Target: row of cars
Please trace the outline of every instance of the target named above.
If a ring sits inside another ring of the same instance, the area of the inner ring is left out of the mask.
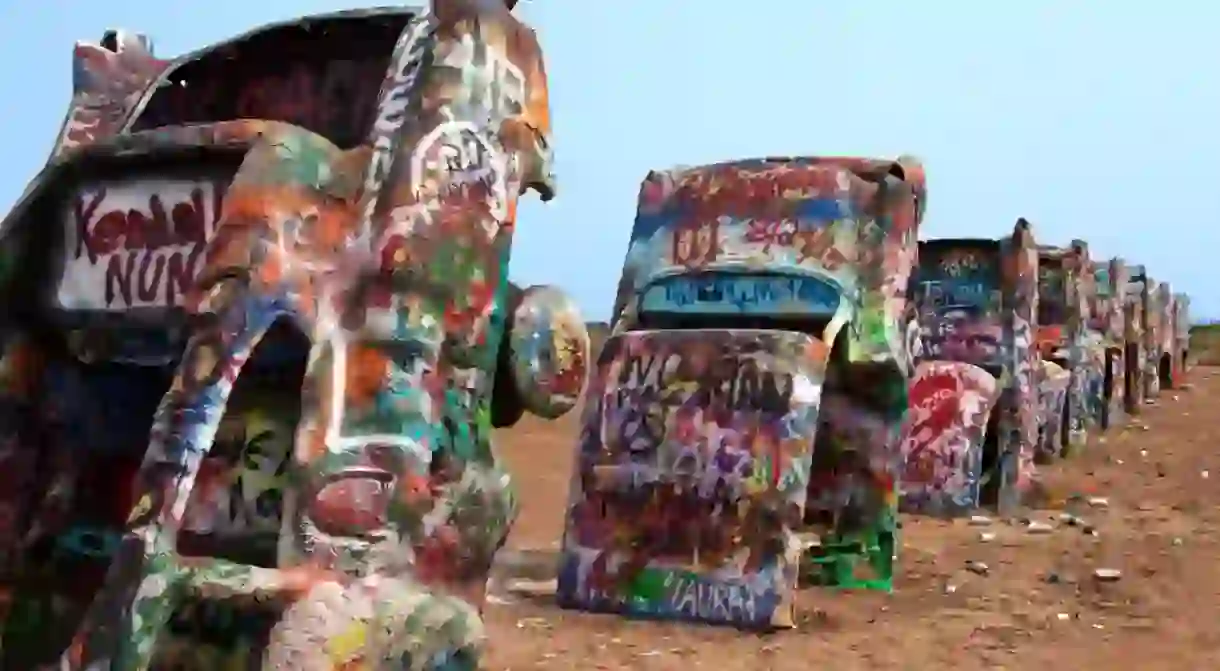
[[[354,10],[275,23],[173,59],[156,58],[146,37],[115,30],[73,49],[73,98],[49,160],[0,224],[0,660],[6,668],[394,668],[475,669],[487,640],[480,615],[489,569],[518,512],[509,477],[492,448],[492,428],[510,426],[526,412],[553,419],[584,401],[559,574],[559,602],[568,607],[764,627],[791,627],[798,580],[889,589],[897,557],[899,503],[930,513],[1019,506],[1041,460],[1138,406],[1138,394],[1182,378],[1170,304],[1184,320],[1186,304],[1120,263],[1094,269],[1082,247],[1042,251],[1025,221],[1005,240],[918,241],[926,196],[923,167],[914,159],[770,158],[651,173],[644,181],[614,310],[614,331],[590,365],[587,332],[573,303],[555,288],[511,289],[507,272],[520,195],[554,196],[547,80],[536,36],[511,14],[515,1],[433,0],[428,7]]]
[[[889,589],[899,553],[897,511],[959,516],[988,506],[1009,514],[1021,506],[1036,482],[1038,465],[1083,448],[1089,434],[1116,425],[1163,389],[1184,384],[1188,299],[1121,259],[1096,263],[1081,240],[1062,247],[1040,244],[1033,224],[1021,218],[1003,238],[919,239],[926,195],[924,169],[917,160],[796,157],[747,160],[653,172],[644,179],[608,338],[594,366],[586,394],[559,579],[559,602],[573,608],[761,627],[792,627],[793,593],[800,579],[821,584]]]

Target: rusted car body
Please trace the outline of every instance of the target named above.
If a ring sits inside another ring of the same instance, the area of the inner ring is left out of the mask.
[[[516,514],[515,494],[489,443],[493,425],[509,425],[526,410],[551,418],[571,408],[579,397],[589,342],[580,318],[564,295],[547,287],[513,290],[506,280],[517,199],[528,189],[552,197],[546,81],[537,40],[501,3],[435,0],[429,8],[351,11],[274,24],[172,61],[153,58],[146,40],[112,31],[97,45],[76,45],[72,107],[51,159],[0,226],[0,337],[0,417],[3,421],[0,551],[4,668],[113,669],[474,669],[485,646],[481,610],[489,566]]]
[[[1126,346],[1125,309],[1127,284],[1127,266],[1121,258],[1116,257],[1106,262],[1094,262],[1092,266],[1095,284],[1088,328],[1101,336],[1104,352],[1103,408],[1100,418],[1100,427],[1105,430],[1120,423],[1125,413],[1126,379],[1126,367],[1125,358]]]
[[[1008,239],[939,239],[919,242],[919,264],[909,289],[921,333],[910,388],[910,406],[903,442],[902,508],[914,512],[948,515],[968,513],[985,504],[1007,511],[1015,509],[1032,478],[1040,408],[1034,331],[1038,254],[1029,222],[1021,218]]]
[[[843,583],[859,558],[877,572],[877,584],[888,588],[895,548],[897,438],[906,404],[905,287],[912,268],[924,194],[924,173],[917,162],[834,158],[767,158],[651,172],[644,180],[613,314],[613,328],[592,373],[586,398],[563,547],[558,592],[563,607],[669,619],[686,619],[763,629],[793,627],[793,598],[802,561],[798,532],[804,523],[825,522],[820,544],[807,552],[806,560],[824,560],[825,573]]]
[[[1074,240],[1066,247],[1039,246],[1039,312],[1037,346],[1043,361],[1066,370],[1069,375],[1068,391],[1061,418],[1044,417],[1043,444],[1039,452],[1043,460],[1070,453],[1086,444],[1089,426],[1098,425],[1104,404],[1105,353],[1100,335],[1087,328],[1095,284],[1087,244],[1080,240]],[[1051,430],[1058,420],[1061,431]]]

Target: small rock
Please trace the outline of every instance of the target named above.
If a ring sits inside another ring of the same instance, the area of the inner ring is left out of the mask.
[[[946,583],[944,587],[944,594],[954,594],[957,590],[957,586],[951,583]]]
[[[506,591],[515,595],[542,596],[547,596],[554,595],[557,590],[557,580],[544,580],[544,581],[524,579],[509,580],[506,586]]]
[[[1052,584],[1059,584],[1064,581],[1058,573],[1052,572],[1047,574],[1045,579],[1047,583]]]
[[[1201,476],[1204,480],[1209,478],[1209,472],[1208,470],[1205,470],[1201,471]]]
[[[1067,613],[1058,613],[1056,618],[1060,621],[1067,621],[1071,619],[1071,616]]]
[[[1036,535],[1042,535],[1051,533],[1054,529],[1052,525],[1042,522],[1036,521],[1032,521],[1027,525],[1026,529],[1028,533]]]
[[[1176,537],[1172,539],[1171,544],[1176,547],[1178,546],[1182,546],[1184,542],[1181,538],[1177,537]]]
[[[990,542],[996,539],[996,535],[994,532],[981,532],[978,539],[982,542]]]
[[[1140,449],[1139,453],[1141,457],[1146,457],[1148,453],[1146,449]]]
[[[1081,526],[1085,524],[1084,520],[1076,516],[1069,513],[1061,513],[1059,516],[1059,521],[1064,523],[1068,526]]]
[[[966,569],[969,571],[978,575],[987,575],[989,572],[989,566],[985,563],[971,560],[966,562]]]
[[[1087,501],[1091,507],[1100,508],[1108,508],[1109,502],[1107,498],[1103,497],[1090,497]]]
[[[972,515],[969,519],[970,526],[989,526],[992,522],[991,518],[984,515]]]
[[[1121,577],[1121,571],[1117,569],[1105,568],[1100,568],[1093,571],[1094,578],[1100,582],[1117,582]]]

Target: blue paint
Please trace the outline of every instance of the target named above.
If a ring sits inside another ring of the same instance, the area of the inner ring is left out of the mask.
[[[65,533],[56,538],[56,550],[69,556],[80,556],[99,559],[112,557],[117,553],[121,540],[120,534],[110,529],[79,526],[70,529]]]
[[[982,308],[989,305],[994,288],[990,283],[971,278],[944,278],[936,280],[922,280],[917,285],[917,290],[923,297],[917,302],[921,305],[937,308],[952,306],[973,306]]]
[[[841,296],[839,290],[829,282],[814,277],[769,275],[706,274],[672,277],[658,281],[645,292],[640,308],[644,312],[694,313],[701,314],[799,315],[832,316],[839,307]]]
[[[150,427],[156,410],[169,386],[170,379],[162,370],[147,367],[103,365],[89,366],[60,362],[49,367],[45,379],[53,412],[61,420],[55,423],[58,443],[79,451],[112,454],[142,454],[147,447]]]
[[[784,201],[783,211],[785,218],[796,220],[798,230],[807,231],[822,228],[853,216],[854,210],[851,201],[829,198],[798,201]],[[663,205],[659,212],[637,213],[631,235],[631,242],[650,239],[659,231],[667,229],[676,229],[704,222],[692,217],[693,204],[676,199]],[[732,217],[732,221],[728,222],[727,226],[745,226],[750,217]]]

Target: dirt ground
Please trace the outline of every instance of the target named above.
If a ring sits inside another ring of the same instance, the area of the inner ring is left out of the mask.
[[[805,589],[799,597],[797,629],[766,636],[701,625],[661,624],[559,610],[549,595],[519,596],[487,606],[492,648],[487,669],[639,669],[782,670],[927,669],[1113,669],[1191,671],[1220,668],[1220,441],[1219,424],[1220,368],[1195,368],[1189,390],[1163,392],[1158,402],[1127,426],[1093,438],[1082,455],[1043,469],[1050,504],[1027,515],[1055,527],[1048,533],[1031,533],[1020,520],[995,521],[983,526],[905,516],[895,594]],[[528,419],[500,436],[500,449],[509,461],[523,499],[523,513],[510,542],[511,547],[552,550],[559,544],[575,437],[575,416],[549,423]],[[1111,583],[1095,576],[1096,569],[1117,569],[1122,575]],[[1067,502],[1075,495],[1095,498],[1091,503]],[[1077,523],[1065,522],[1069,505]]]

